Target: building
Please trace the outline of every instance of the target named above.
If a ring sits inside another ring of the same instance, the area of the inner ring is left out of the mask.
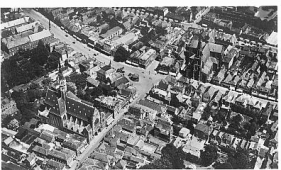
[[[221,66],[223,53],[224,51],[224,47],[221,45],[216,44],[212,43],[208,43],[208,45],[207,43],[203,49],[202,54],[203,52],[202,61],[203,63],[207,63],[206,62],[210,56],[211,57],[212,57],[216,59],[218,64],[216,67],[219,68]]]
[[[153,130],[154,137],[160,138],[159,139],[169,143],[172,140],[173,128],[170,124],[169,122],[164,121],[160,119],[159,118],[156,124],[154,129]]]
[[[98,98],[96,98],[94,102],[96,107],[103,110],[105,112],[109,112],[113,114],[113,118],[116,118],[117,115],[121,109],[122,108],[125,106],[126,102],[125,100],[119,99],[115,97],[109,96],[101,96]]]
[[[25,50],[30,49],[36,48],[38,44],[39,40],[41,40],[44,44],[48,44],[53,38],[53,34],[48,30],[43,30],[43,31],[32,34],[28,36],[22,37],[15,37],[13,36],[5,38],[2,39],[2,42],[5,46],[4,50],[10,54],[8,55],[13,55],[21,49]]]
[[[114,49],[116,49],[121,46],[127,46],[133,43],[134,42],[138,39],[138,36],[134,33],[131,32],[115,40],[111,41],[109,40],[104,42],[103,49],[109,53],[114,56],[115,54],[113,53]]]
[[[35,33],[29,36],[30,42],[31,42],[30,46],[33,48],[37,47],[39,41],[41,41],[45,44],[48,44],[53,38],[53,34],[48,30],[43,30],[43,31]]]
[[[88,143],[92,138],[103,126],[103,119],[104,115],[99,112],[95,107],[75,98],[71,98],[67,92],[66,81],[64,77],[60,73],[58,80],[60,85],[59,92],[49,89],[47,92],[45,100],[46,108],[49,109],[42,112],[39,112],[39,114],[46,118],[47,123],[58,128],[63,130],[67,130],[85,137],[88,139]],[[44,115],[43,112],[47,112]]]
[[[200,124],[197,124],[194,130],[194,136],[198,137],[199,138],[207,140],[211,132],[211,129],[208,125],[199,123]]]
[[[1,30],[5,29],[9,29],[14,27],[16,26],[20,26],[25,24],[29,22],[30,18],[28,17],[24,17],[22,18],[21,18],[11,21],[5,23],[1,23]]]
[[[101,38],[104,39],[110,40],[117,36],[119,36],[121,33],[122,35],[123,29],[118,26],[115,27],[109,30],[105,33],[100,35]]]
[[[31,30],[35,33],[39,32],[38,31],[38,30],[40,23],[41,22],[37,21],[32,23],[24,25],[23,25],[19,27],[16,27],[16,31],[19,35],[20,34],[27,31]]]
[[[1,101],[1,114],[4,115],[9,115],[13,114],[18,111],[16,104],[14,100],[10,100],[7,98],[2,98]]]
[[[152,62],[156,57],[156,51],[152,49],[149,49],[148,51],[142,54],[139,58],[139,65],[144,68],[145,68],[152,63]]]
[[[117,71],[109,65],[106,65],[102,67],[101,66],[100,70],[97,71],[97,79],[104,82],[108,80],[106,79],[115,72]]]

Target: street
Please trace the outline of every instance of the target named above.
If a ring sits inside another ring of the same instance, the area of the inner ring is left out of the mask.
[[[111,65],[115,68],[125,67],[124,68],[125,73],[126,77],[129,73],[134,73],[140,75],[139,82],[133,82],[132,80],[133,85],[137,88],[138,97],[129,105],[131,105],[138,101],[139,99],[143,98],[146,94],[153,86],[155,84],[167,76],[158,74],[153,70],[158,66],[158,62],[154,60],[148,68],[144,69],[125,64],[126,63],[118,63],[114,61],[112,56],[107,56],[102,54],[97,51],[90,48],[86,45],[74,39],[73,37],[62,30],[51,21],[51,32],[55,35],[53,36],[61,41],[66,43],[76,51],[80,52],[86,56],[92,56],[96,53],[100,54],[94,57],[99,61],[108,64],[111,62]],[[122,109],[117,118],[113,121],[111,125],[104,129],[96,136],[94,138],[90,143],[84,152],[76,158],[76,159],[72,164],[71,169],[76,169],[79,162],[82,163],[94,150],[98,146],[100,142],[106,134],[117,122],[124,114],[127,110]],[[23,9],[25,15],[30,17],[40,22],[45,28],[49,28],[49,20],[45,17],[36,11],[32,10]]]

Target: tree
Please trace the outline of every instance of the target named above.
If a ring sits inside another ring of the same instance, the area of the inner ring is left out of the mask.
[[[215,169],[233,169],[232,165],[230,163],[226,162],[226,163],[219,164]]]
[[[73,73],[75,74],[71,74],[68,78],[67,76],[67,81],[75,83],[75,84],[78,90],[79,89],[84,89],[86,86],[87,81],[86,83],[87,76],[83,74]]]
[[[114,60],[114,61],[121,62],[125,62],[129,56],[130,54],[124,47],[120,46],[116,51],[115,53]]]
[[[238,114],[232,118],[232,121],[235,123],[240,125],[240,124],[243,119],[242,115],[240,114]]]
[[[45,87],[49,87],[49,86],[51,82],[51,78],[47,77],[49,78],[45,78],[42,82],[42,85]]]
[[[73,93],[73,94],[77,94],[77,88],[75,84],[76,83],[71,82],[67,82],[67,89]]]
[[[49,55],[49,51],[48,50],[44,44],[42,40],[39,40],[37,47],[34,50],[33,48],[33,52],[30,58],[31,63],[37,63],[42,66],[46,63]]]
[[[29,102],[34,102],[36,98],[37,99],[40,99],[42,96],[43,92],[41,90],[37,89],[31,89],[27,91],[27,97],[29,100]]]
[[[207,166],[211,165],[217,158],[218,157],[217,150],[218,150],[216,146],[212,145],[207,145],[203,148],[206,149],[201,153],[200,158],[202,165]]]
[[[53,70],[58,68],[58,63],[59,65],[61,55],[57,52],[52,52],[49,57],[47,61],[47,65],[46,66],[48,70]]]
[[[185,152],[181,149],[183,148],[176,148],[172,143],[168,144],[162,149],[162,155],[160,159],[156,160],[153,162],[140,168],[141,169],[180,169],[184,168],[183,160],[185,160],[187,156]]]
[[[94,98],[96,98],[102,95],[103,95],[103,90],[99,87],[95,87],[92,89],[91,96]]]

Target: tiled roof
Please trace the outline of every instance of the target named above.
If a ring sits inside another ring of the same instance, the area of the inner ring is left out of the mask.
[[[44,148],[37,145],[35,145],[33,149],[32,150],[32,151],[42,154],[46,156],[48,155],[48,150],[44,149]]]
[[[200,131],[207,135],[207,133],[208,135],[210,131],[210,127],[208,125],[202,124],[197,124],[195,128],[195,129]]]
[[[67,161],[70,157],[71,156],[64,153],[54,149],[50,151],[48,155],[52,156],[53,157],[61,159]]]
[[[116,87],[123,84],[129,83],[129,80],[124,76],[122,76],[122,77],[116,80],[116,81],[112,84]]]
[[[139,104],[146,107],[150,108],[150,109],[158,111],[160,114],[162,112],[162,108],[160,104],[156,103],[153,102],[146,99],[142,100],[140,100],[138,104]]]
[[[66,166],[65,165],[59,162],[49,159],[46,164],[48,167],[48,168],[52,167],[50,168],[55,168],[57,170],[62,169]]]
[[[68,113],[77,117],[84,120],[88,121],[88,117],[89,119],[94,112],[95,112],[95,108],[92,106],[90,106],[81,102],[75,100],[67,97],[66,100],[66,105],[67,113]]]
[[[29,36],[31,42],[32,42],[43,39],[44,38],[52,36],[52,33],[48,30],[43,30],[43,31],[33,34]]]
[[[157,88],[158,88],[165,91],[167,90],[169,85],[167,81],[163,80],[161,80],[157,86]]]

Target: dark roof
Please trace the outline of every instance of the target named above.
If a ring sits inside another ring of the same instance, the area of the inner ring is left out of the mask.
[[[66,147],[71,149],[75,151],[79,148],[81,144],[77,142],[68,141],[64,141],[63,144],[63,146],[67,146]]]
[[[158,88],[165,91],[167,90],[169,85],[167,81],[163,80],[161,80],[158,85],[157,88]]]
[[[126,98],[130,97],[130,95],[136,92],[136,90],[125,88],[124,90],[124,88],[120,90],[120,95],[126,97]]]
[[[128,83],[130,81],[124,76],[122,76],[122,77],[118,79],[113,83],[114,87],[116,87],[120,85]]]
[[[67,113],[68,113],[83,120],[88,121],[90,117],[91,119],[92,114],[95,112],[95,108],[86,104],[83,103],[70,98],[66,97],[66,105]]]
[[[57,170],[63,169],[65,166],[65,165],[59,162],[49,159],[46,163],[46,164],[48,167],[49,168],[53,168]]]
[[[204,133],[205,134],[209,134],[210,128],[208,125],[202,124],[197,124],[195,128],[195,129]]]
[[[161,105],[157,103],[150,101],[146,99],[142,99],[144,100],[141,100],[137,103],[141,105],[157,111],[161,113],[162,112]]]
[[[40,138],[44,140],[49,143],[53,140],[54,136],[52,134],[48,133],[45,131],[43,131],[40,136]]]
[[[123,119],[121,120],[117,123],[123,127],[121,128],[129,131],[133,131],[133,129],[134,129],[136,125],[134,121],[127,119]]]
[[[50,89],[47,92],[45,100],[45,103],[51,107],[51,108],[50,112],[56,114],[56,115],[60,115],[59,105],[58,100],[59,94],[54,91]]]
[[[46,156],[48,155],[48,150],[43,148],[44,147],[41,147],[37,145],[36,146],[35,145],[33,149],[32,147],[32,151],[34,151],[34,152],[42,154]]]
[[[67,161],[68,160],[70,155],[68,155],[64,153],[54,149],[50,151],[48,155],[53,156],[51,157],[59,158],[59,159]]]

